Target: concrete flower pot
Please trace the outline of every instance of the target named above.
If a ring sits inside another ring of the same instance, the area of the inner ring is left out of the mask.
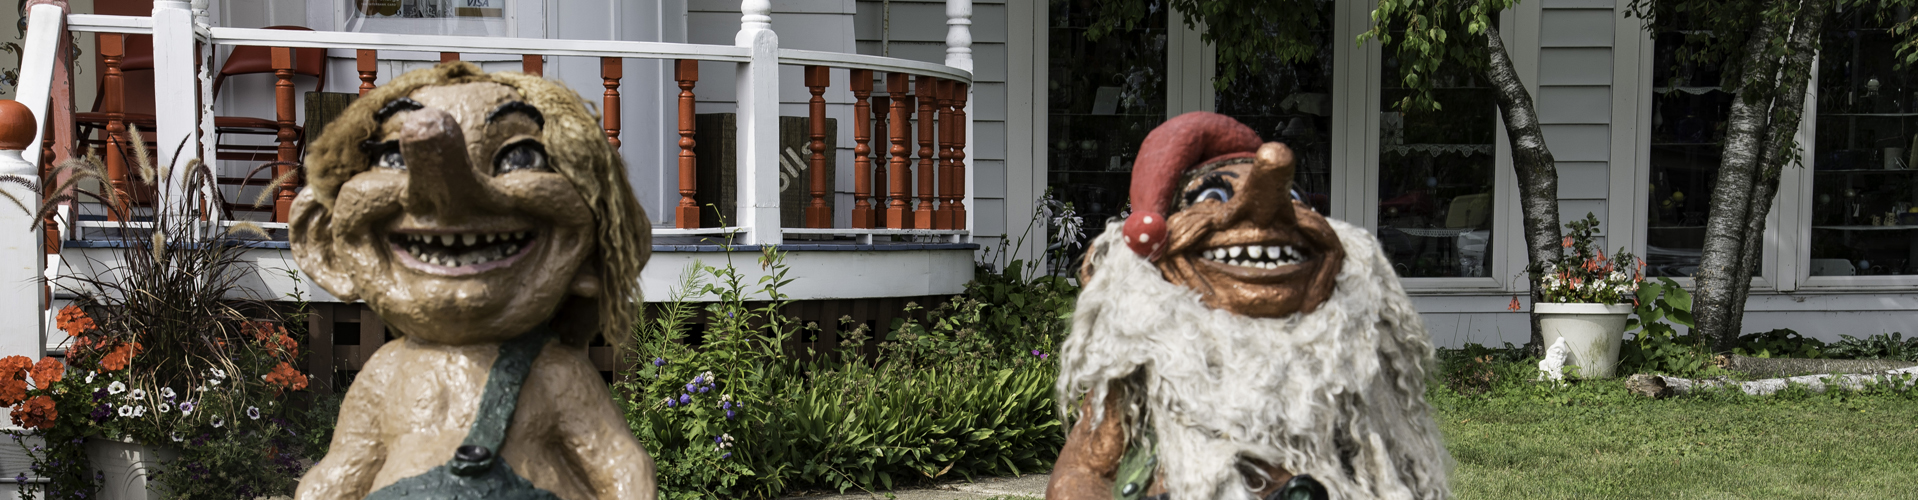
[[[1627,317],[1634,310],[1630,304],[1608,305],[1592,303],[1537,303],[1532,306],[1538,315],[1545,346],[1550,346],[1563,337],[1570,351],[1566,364],[1577,366],[1579,377],[1590,379],[1614,378]]]
[[[157,484],[149,479],[149,472],[177,459],[179,455],[177,450],[167,447],[100,439],[90,439],[85,443],[87,455],[93,467],[104,476],[98,500],[158,500],[166,497],[157,488]]]

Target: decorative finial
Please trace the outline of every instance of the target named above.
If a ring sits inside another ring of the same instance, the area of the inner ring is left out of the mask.
[[[770,0],[743,0],[741,6],[742,15],[741,20],[741,31],[771,30],[771,20],[770,13],[772,8]]]

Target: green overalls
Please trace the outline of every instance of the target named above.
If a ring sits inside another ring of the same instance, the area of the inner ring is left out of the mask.
[[[499,355],[489,373],[473,426],[452,459],[419,475],[405,478],[369,494],[367,500],[400,499],[467,500],[493,499],[514,500],[559,500],[553,493],[538,488],[514,472],[497,454],[513,416],[521,388],[534,360],[552,335],[543,324],[531,331],[501,345]]]

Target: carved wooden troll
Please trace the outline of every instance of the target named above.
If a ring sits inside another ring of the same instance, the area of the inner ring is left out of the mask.
[[[1322,217],[1305,204],[1288,198],[1295,158],[1282,143],[1262,143],[1256,133],[1231,118],[1211,113],[1190,113],[1172,119],[1149,134],[1143,143],[1130,190],[1135,212],[1094,241],[1081,273],[1083,283],[1071,334],[1061,349],[1060,402],[1086,401],[1055,467],[1047,498],[1058,500],[1169,498],[1173,500],[1232,499],[1436,499],[1445,497],[1449,460],[1422,394],[1434,352],[1421,323],[1375,239],[1363,229]]]
[[[292,209],[291,242],[295,260],[317,283],[343,300],[365,300],[401,338],[382,346],[361,371],[343,401],[330,452],[302,478],[297,495],[300,499],[373,498],[654,499],[654,463],[632,435],[584,350],[595,334],[617,339],[633,321],[639,271],[650,253],[649,225],[624,176],[622,161],[576,93],[539,77],[512,73],[483,74],[472,64],[456,62],[405,74],[357,101],[316,140],[306,166],[310,187],[299,194]]]

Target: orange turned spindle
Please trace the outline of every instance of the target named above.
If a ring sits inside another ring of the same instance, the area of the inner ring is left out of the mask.
[[[532,75],[539,76],[543,76],[543,56],[535,54],[522,55],[522,72]]]
[[[953,229],[951,211],[953,207],[952,190],[953,137],[951,108],[954,101],[952,97],[953,81],[944,79],[935,79],[934,83],[938,90],[937,107],[939,111],[937,137],[938,149],[936,197],[941,201],[935,212],[935,229]]]
[[[356,51],[356,66],[361,82],[359,89],[359,93],[362,97],[376,87],[374,83],[378,74],[376,50],[362,49]]]
[[[964,110],[968,99],[969,84],[954,81],[950,87],[953,98],[951,129],[952,144],[951,197],[948,205],[952,223],[951,229],[967,229],[967,209],[964,202],[966,195],[966,178],[965,149],[967,138],[967,116]]]
[[[914,98],[918,102],[919,114],[918,118],[919,134],[918,168],[917,173],[919,203],[914,211],[914,227],[920,229],[935,229],[935,213],[938,208],[938,200],[935,196],[935,135],[937,115],[936,108],[938,93],[936,79],[924,75],[915,77]]]
[[[832,214],[825,200],[829,193],[829,176],[825,174],[825,102],[823,94],[830,81],[830,68],[823,66],[806,66],[805,71],[805,84],[812,95],[809,103],[810,143],[809,147],[811,151],[808,176],[810,181],[811,199],[805,211],[806,226],[810,228],[830,228],[832,224]]]
[[[298,135],[295,130],[294,89],[292,78],[294,71],[294,50],[284,47],[273,47],[271,51],[271,61],[276,79],[275,88],[275,98],[278,132],[276,138],[278,142],[277,158],[278,164],[273,168],[275,178],[279,178],[294,170],[298,157],[297,145]],[[290,211],[297,190],[296,181],[289,176],[278,185],[273,187],[276,191],[272,222],[290,222]]]
[[[117,221],[126,208],[129,181],[124,148],[127,143],[127,130],[124,111],[124,76],[121,70],[121,63],[125,54],[125,35],[116,33],[102,33],[96,41],[105,66],[103,73],[103,83],[105,90],[101,107],[107,118],[105,130],[107,144],[105,162],[109,181],[121,206],[108,209],[108,217]]]
[[[855,143],[854,154],[854,190],[855,204],[851,213],[851,228],[872,228],[870,199],[872,186],[869,139],[871,110],[868,102],[872,89],[872,70],[855,69],[850,71],[851,90],[855,97],[853,122]]]
[[[678,160],[679,172],[679,191],[681,198],[675,210],[676,227],[684,229],[697,228],[701,225],[698,205],[695,200],[697,175],[697,165],[695,152],[695,95],[692,90],[698,79],[698,60],[676,60],[674,77],[680,89],[678,100],[678,124],[680,137],[679,144],[680,152]]]
[[[888,114],[892,102],[889,96],[873,96],[870,107],[874,114],[873,126],[877,135],[875,139],[879,142],[878,146],[872,148],[872,209],[869,228],[886,228],[885,211],[888,197],[887,192],[889,185],[887,180],[888,160],[887,134],[889,130]]]
[[[886,214],[888,229],[908,229],[912,227],[911,208],[908,203],[910,174],[909,153],[910,117],[913,112],[911,98],[908,94],[908,75],[890,72],[887,77],[887,87],[891,102],[891,118],[889,122],[889,138],[891,145],[889,152],[889,196]]]
[[[603,101],[603,126],[609,142],[617,149],[621,144],[619,139],[620,123],[620,95],[619,90],[620,80],[623,76],[623,59],[616,57],[603,57],[601,62],[603,85],[605,89]]]

